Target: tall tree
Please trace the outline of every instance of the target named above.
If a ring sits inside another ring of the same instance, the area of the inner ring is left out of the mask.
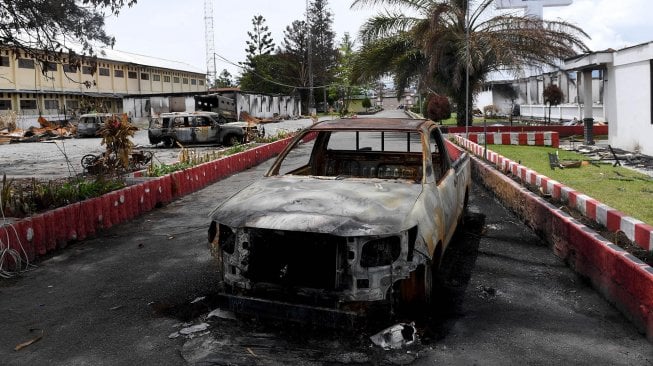
[[[324,86],[328,85],[333,79],[333,73],[337,60],[338,51],[334,45],[335,33],[332,29],[333,15],[328,7],[328,0],[314,0],[309,4],[308,13],[312,54],[312,67],[315,81],[317,85]],[[322,87],[323,99],[326,105],[326,89]]]
[[[352,95],[355,92],[360,93],[360,88],[355,87],[352,83],[351,76],[355,53],[354,52],[355,42],[348,33],[345,33],[341,41],[338,49],[339,53],[338,62],[334,68],[334,79],[335,83],[329,89],[330,98],[341,101],[340,111],[341,115],[347,113],[350,103]]]
[[[43,0],[39,1],[27,0],[1,0],[0,5],[0,43],[3,47],[22,52],[42,62],[47,62],[48,58],[60,61],[65,57],[71,59],[72,63],[78,62],[77,55],[90,56],[95,55],[94,44],[98,43],[102,45],[113,46],[115,39],[104,31],[104,20],[107,13],[117,15],[122,7],[135,5],[136,0]],[[72,44],[81,44],[81,51],[73,49]]]
[[[493,15],[488,12],[495,1],[489,0],[468,1],[464,0],[354,0],[351,6],[380,5],[393,5],[395,10],[387,10],[367,20],[360,31],[363,46],[353,74],[360,79],[373,79],[390,72],[394,74],[399,94],[403,91],[402,87],[418,81],[449,95],[456,104],[458,125],[464,125],[466,107],[468,103],[468,119],[471,123],[471,107],[474,94],[478,92],[487,75],[492,71],[503,70],[518,71],[528,66],[553,65],[558,60],[575,55],[579,51],[589,50],[583,40],[587,35],[582,29],[562,20],[544,21],[532,17],[501,14]],[[469,76],[470,94],[466,99],[466,74],[468,70]],[[470,11],[467,25],[467,8],[470,3],[476,4]]]
[[[292,92],[293,87],[283,82],[283,76],[291,64],[284,54],[264,54],[262,55],[254,56],[251,61],[251,66],[246,69],[241,75],[239,82],[241,90],[261,93],[278,94],[288,94]]]
[[[284,38],[282,42],[282,48],[276,53],[281,54],[289,61],[289,67],[285,73],[288,84],[303,87],[298,91],[304,104],[304,110],[308,110],[308,96],[309,90],[306,88],[309,86],[308,69],[308,43],[308,35],[305,21],[295,20],[284,30]]]
[[[253,30],[247,32],[250,39],[245,43],[249,46],[246,48],[247,58],[246,65],[251,66],[252,58],[262,55],[269,55],[274,50],[275,44],[271,36],[271,33],[267,25],[265,25],[266,19],[261,15],[255,15],[252,19]]]
[[[231,73],[227,70],[225,69],[224,68],[218,77],[215,82],[215,87],[220,88],[226,88],[233,87],[234,85]]]

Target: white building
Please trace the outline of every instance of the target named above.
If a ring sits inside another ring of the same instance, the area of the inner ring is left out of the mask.
[[[558,85],[564,92],[565,98],[561,105],[552,108],[551,116],[552,120],[590,120],[607,122],[609,127],[609,142],[612,146],[653,156],[653,41],[638,45],[621,49],[586,53],[566,60],[558,71],[520,79],[487,82],[483,92],[478,96],[476,106],[481,109],[487,104],[494,104],[503,113],[510,113],[511,99],[509,89],[513,88],[515,97],[514,103],[520,105],[521,116],[543,118],[549,109],[543,102],[542,92],[544,88],[551,83]],[[584,102],[591,99],[591,103]]]

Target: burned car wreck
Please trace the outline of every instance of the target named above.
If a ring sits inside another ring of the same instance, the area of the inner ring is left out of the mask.
[[[278,158],[263,178],[247,187],[218,206],[210,215],[209,246],[219,266],[226,288],[238,294],[252,294],[257,297],[281,295],[273,298],[285,301],[300,299],[325,300],[318,304],[347,310],[349,305],[386,300],[396,303],[414,302],[426,304],[430,301],[433,276],[463,214],[470,190],[470,165],[468,156],[464,153],[455,161],[451,160],[439,129],[431,120],[371,119],[344,119],[320,122],[301,132]],[[314,143],[301,143],[308,135],[315,136]]]

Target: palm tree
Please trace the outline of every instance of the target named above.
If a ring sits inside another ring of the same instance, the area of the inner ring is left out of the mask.
[[[583,39],[589,36],[580,28],[562,20],[548,21],[530,17],[511,14],[490,15],[488,11],[494,0],[353,0],[352,7],[383,5],[392,6],[394,10],[386,10],[367,20],[360,30],[360,38],[363,44],[353,71],[353,77],[360,81],[372,80],[387,74],[393,74],[398,93],[402,93],[404,87],[415,82],[448,95],[456,105],[458,125],[464,125],[466,104],[472,105],[473,95],[477,93],[490,72],[504,70],[516,72],[531,66],[555,65],[556,61],[576,55],[578,51],[588,51]],[[468,70],[470,91],[466,101],[466,76]],[[467,42],[467,17],[469,17],[469,41]],[[467,6],[471,11],[467,15]],[[468,119],[471,123],[471,114]]]

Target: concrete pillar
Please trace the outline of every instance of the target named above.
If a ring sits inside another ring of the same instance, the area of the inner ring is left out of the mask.
[[[584,106],[583,111],[584,133],[584,140],[585,144],[590,145],[594,145],[593,134],[593,109],[592,86],[592,70],[584,70],[582,73],[583,78],[582,82],[583,86],[583,102]]]

